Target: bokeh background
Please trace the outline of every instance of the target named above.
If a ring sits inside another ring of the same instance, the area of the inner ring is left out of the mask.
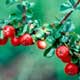
[[[16,47],[13,47],[10,42],[10,41],[4,46],[0,46],[0,80],[78,80],[79,75],[73,76],[75,77],[67,76],[64,72],[64,70],[65,64],[60,61],[55,55],[53,57],[49,58],[47,58],[43,57],[43,53],[44,51],[38,49],[35,45],[27,47],[20,46]],[[35,18],[36,19],[40,19],[42,24],[45,23],[51,23],[55,21],[56,20],[56,16],[58,17],[62,16],[62,15],[59,10],[60,6],[63,2],[68,1],[66,0],[29,0],[27,1],[34,2],[35,4],[35,5],[33,9],[34,14]],[[0,19],[4,19],[8,17],[10,13],[17,11],[17,9],[15,7],[16,4],[12,5],[6,5],[5,2],[7,0],[0,0]],[[71,16],[72,20],[76,27],[75,30],[76,33],[80,34],[80,11],[75,11]]]

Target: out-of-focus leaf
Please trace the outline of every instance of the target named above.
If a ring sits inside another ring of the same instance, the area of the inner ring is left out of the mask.
[[[60,8],[60,9],[63,13],[67,13],[75,9],[73,8],[75,7],[73,7],[75,3],[75,1],[73,0],[67,0],[67,2],[63,3]]]
[[[23,5],[19,4],[18,3],[17,7],[19,10],[23,12],[24,8],[23,10]]]
[[[20,0],[6,0],[6,4],[13,4],[17,2],[18,1]]]

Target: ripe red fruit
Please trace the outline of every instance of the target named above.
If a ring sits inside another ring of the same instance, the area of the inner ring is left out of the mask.
[[[69,48],[63,45],[61,46],[60,46],[56,49],[56,53],[57,57],[61,58],[62,59],[69,55]]]
[[[2,39],[0,39],[0,45],[5,45],[7,43],[8,39],[6,38]]]
[[[47,46],[46,42],[41,40],[40,39],[37,43],[38,48],[43,49],[45,49]]]
[[[25,34],[21,36],[20,39],[20,43],[25,46],[28,46],[33,44],[33,40],[30,34]]]
[[[61,59],[62,61],[66,63],[70,63],[71,61],[71,56],[69,55]]]
[[[6,38],[13,37],[15,34],[15,30],[13,26],[10,26],[8,25],[3,28],[3,33]]]
[[[13,46],[17,46],[20,45],[20,41],[19,38],[15,37],[12,37],[11,39],[11,43]]]
[[[70,63],[68,63],[65,68],[65,73],[69,75],[72,75],[73,76],[77,74],[79,69],[77,65]]]

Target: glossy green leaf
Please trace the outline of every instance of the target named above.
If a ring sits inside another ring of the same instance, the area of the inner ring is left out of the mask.
[[[55,52],[55,48],[49,47],[49,48],[45,50],[44,55],[44,56],[48,57],[52,57]]]

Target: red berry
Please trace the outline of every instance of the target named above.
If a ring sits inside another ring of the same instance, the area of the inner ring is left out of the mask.
[[[77,74],[79,69],[77,65],[70,63],[68,63],[65,68],[65,73],[69,75],[73,75],[72,76]]]
[[[17,46],[20,45],[20,41],[19,38],[15,37],[12,37],[11,39],[11,43],[13,46]]]
[[[56,50],[56,55],[60,58],[62,59],[69,55],[69,48],[63,45],[61,46],[59,46]]]
[[[0,45],[5,45],[7,43],[8,39],[6,38],[2,39],[0,39]]]
[[[66,63],[70,63],[71,61],[71,56],[69,55],[67,56],[62,59],[61,60]]]
[[[13,26],[10,26],[8,25],[3,28],[3,33],[6,38],[11,37],[13,37],[15,34],[15,30]]]
[[[45,49],[47,46],[46,42],[41,40],[40,39],[37,43],[38,48],[43,49]]]
[[[23,34],[25,35],[21,36],[20,41],[21,44],[25,46],[28,46],[33,44],[33,40],[30,34]]]

